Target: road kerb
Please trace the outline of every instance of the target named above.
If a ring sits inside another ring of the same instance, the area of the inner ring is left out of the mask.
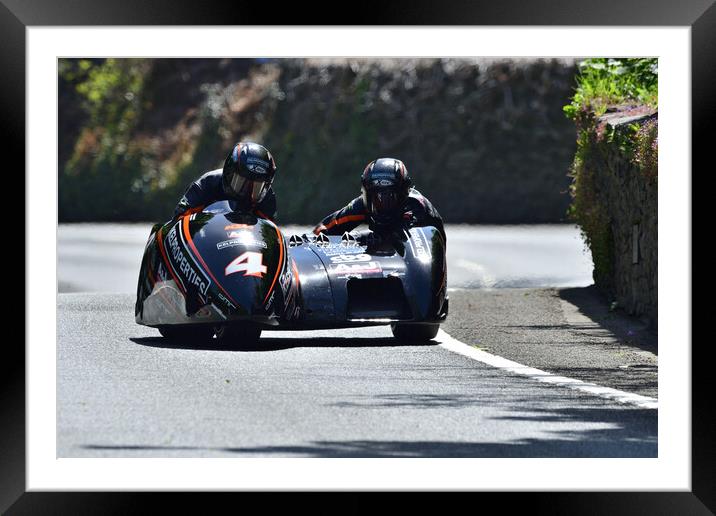
[[[648,409],[658,409],[658,399],[606,387],[576,379],[555,375],[551,373],[527,366],[475,348],[457,340],[441,329],[435,339],[441,347],[450,351],[467,357],[488,365],[530,378],[543,383],[570,388],[615,401]]]

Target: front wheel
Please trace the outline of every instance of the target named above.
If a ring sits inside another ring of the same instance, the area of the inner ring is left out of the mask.
[[[216,337],[220,344],[231,348],[242,349],[246,349],[255,346],[258,342],[262,331],[260,327],[254,324],[248,323],[234,323],[234,324],[219,326],[215,331]]]
[[[415,343],[426,342],[432,339],[438,334],[440,324],[436,323],[410,324],[392,323],[391,328],[394,337],[404,343]]]

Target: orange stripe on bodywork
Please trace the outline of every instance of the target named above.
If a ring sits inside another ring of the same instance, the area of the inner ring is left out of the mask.
[[[186,216],[203,211],[203,210],[205,206],[201,205],[202,206],[198,206],[191,208],[188,209],[181,215]]]
[[[282,235],[278,227],[274,225],[279,239],[279,246],[280,250],[279,263],[276,273],[269,289],[267,293],[263,302],[265,304],[274,288],[276,281],[280,274],[282,269],[283,263],[283,254],[284,240]]]
[[[205,271],[209,274],[216,284],[229,299],[238,307],[240,306],[230,295],[223,287],[213,274],[201,256],[198,250],[194,244],[189,231],[189,217],[185,216],[182,223],[183,225],[184,234],[192,250],[203,266]]]
[[[325,229],[329,229],[334,226],[348,222],[355,221],[361,221],[365,220],[366,216],[358,214],[360,215],[349,215],[339,218],[335,219],[331,221],[326,225],[325,224]]]
[[[157,240],[160,251],[164,262],[175,283],[182,293],[187,294],[183,287],[181,283],[175,275],[167,257],[163,246],[162,239],[162,232],[163,228],[159,228],[157,232]]]

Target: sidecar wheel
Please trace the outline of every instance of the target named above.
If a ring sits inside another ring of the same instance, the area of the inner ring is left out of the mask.
[[[215,329],[216,338],[221,345],[229,348],[238,349],[248,349],[254,347],[258,342],[262,331],[260,327],[250,323],[233,323],[235,324],[221,326]]]
[[[423,343],[432,339],[437,335],[440,325],[436,323],[414,324],[405,324],[395,323],[390,325],[394,337],[403,343],[407,344],[414,343]]]

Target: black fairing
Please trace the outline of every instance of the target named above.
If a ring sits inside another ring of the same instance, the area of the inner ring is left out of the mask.
[[[323,237],[323,241],[313,240],[290,247],[290,254],[295,257],[301,273],[301,287],[305,317],[300,323],[326,327],[377,324],[396,321],[407,322],[441,322],[447,314],[445,244],[438,230],[431,227],[413,228],[403,234],[372,239],[360,234],[358,240],[351,239],[350,235]],[[312,281],[304,281],[304,271],[310,271]],[[317,259],[322,266],[316,265]]]
[[[211,205],[203,211],[154,227],[146,246],[140,272],[135,313],[138,323],[151,326],[182,324],[222,324],[247,320],[275,329],[303,329],[360,326],[393,322],[441,322],[447,314],[445,244],[439,231],[432,227],[413,228],[396,235],[378,238],[373,234],[316,237],[303,235],[285,239],[278,227],[270,221],[250,215],[230,211],[231,205],[224,201]]]
[[[147,244],[140,274],[136,312],[138,322],[151,325],[214,322],[248,318],[270,324],[277,324],[279,318],[293,318],[297,313],[285,314],[286,300],[297,302],[293,275],[294,275],[283,236],[277,226],[270,221],[248,214],[228,211],[229,202],[221,201],[196,214],[189,215],[155,228]],[[151,314],[146,314],[146,301],[152,296],[156,297],[156,304],[163,308],[154,308]]]

